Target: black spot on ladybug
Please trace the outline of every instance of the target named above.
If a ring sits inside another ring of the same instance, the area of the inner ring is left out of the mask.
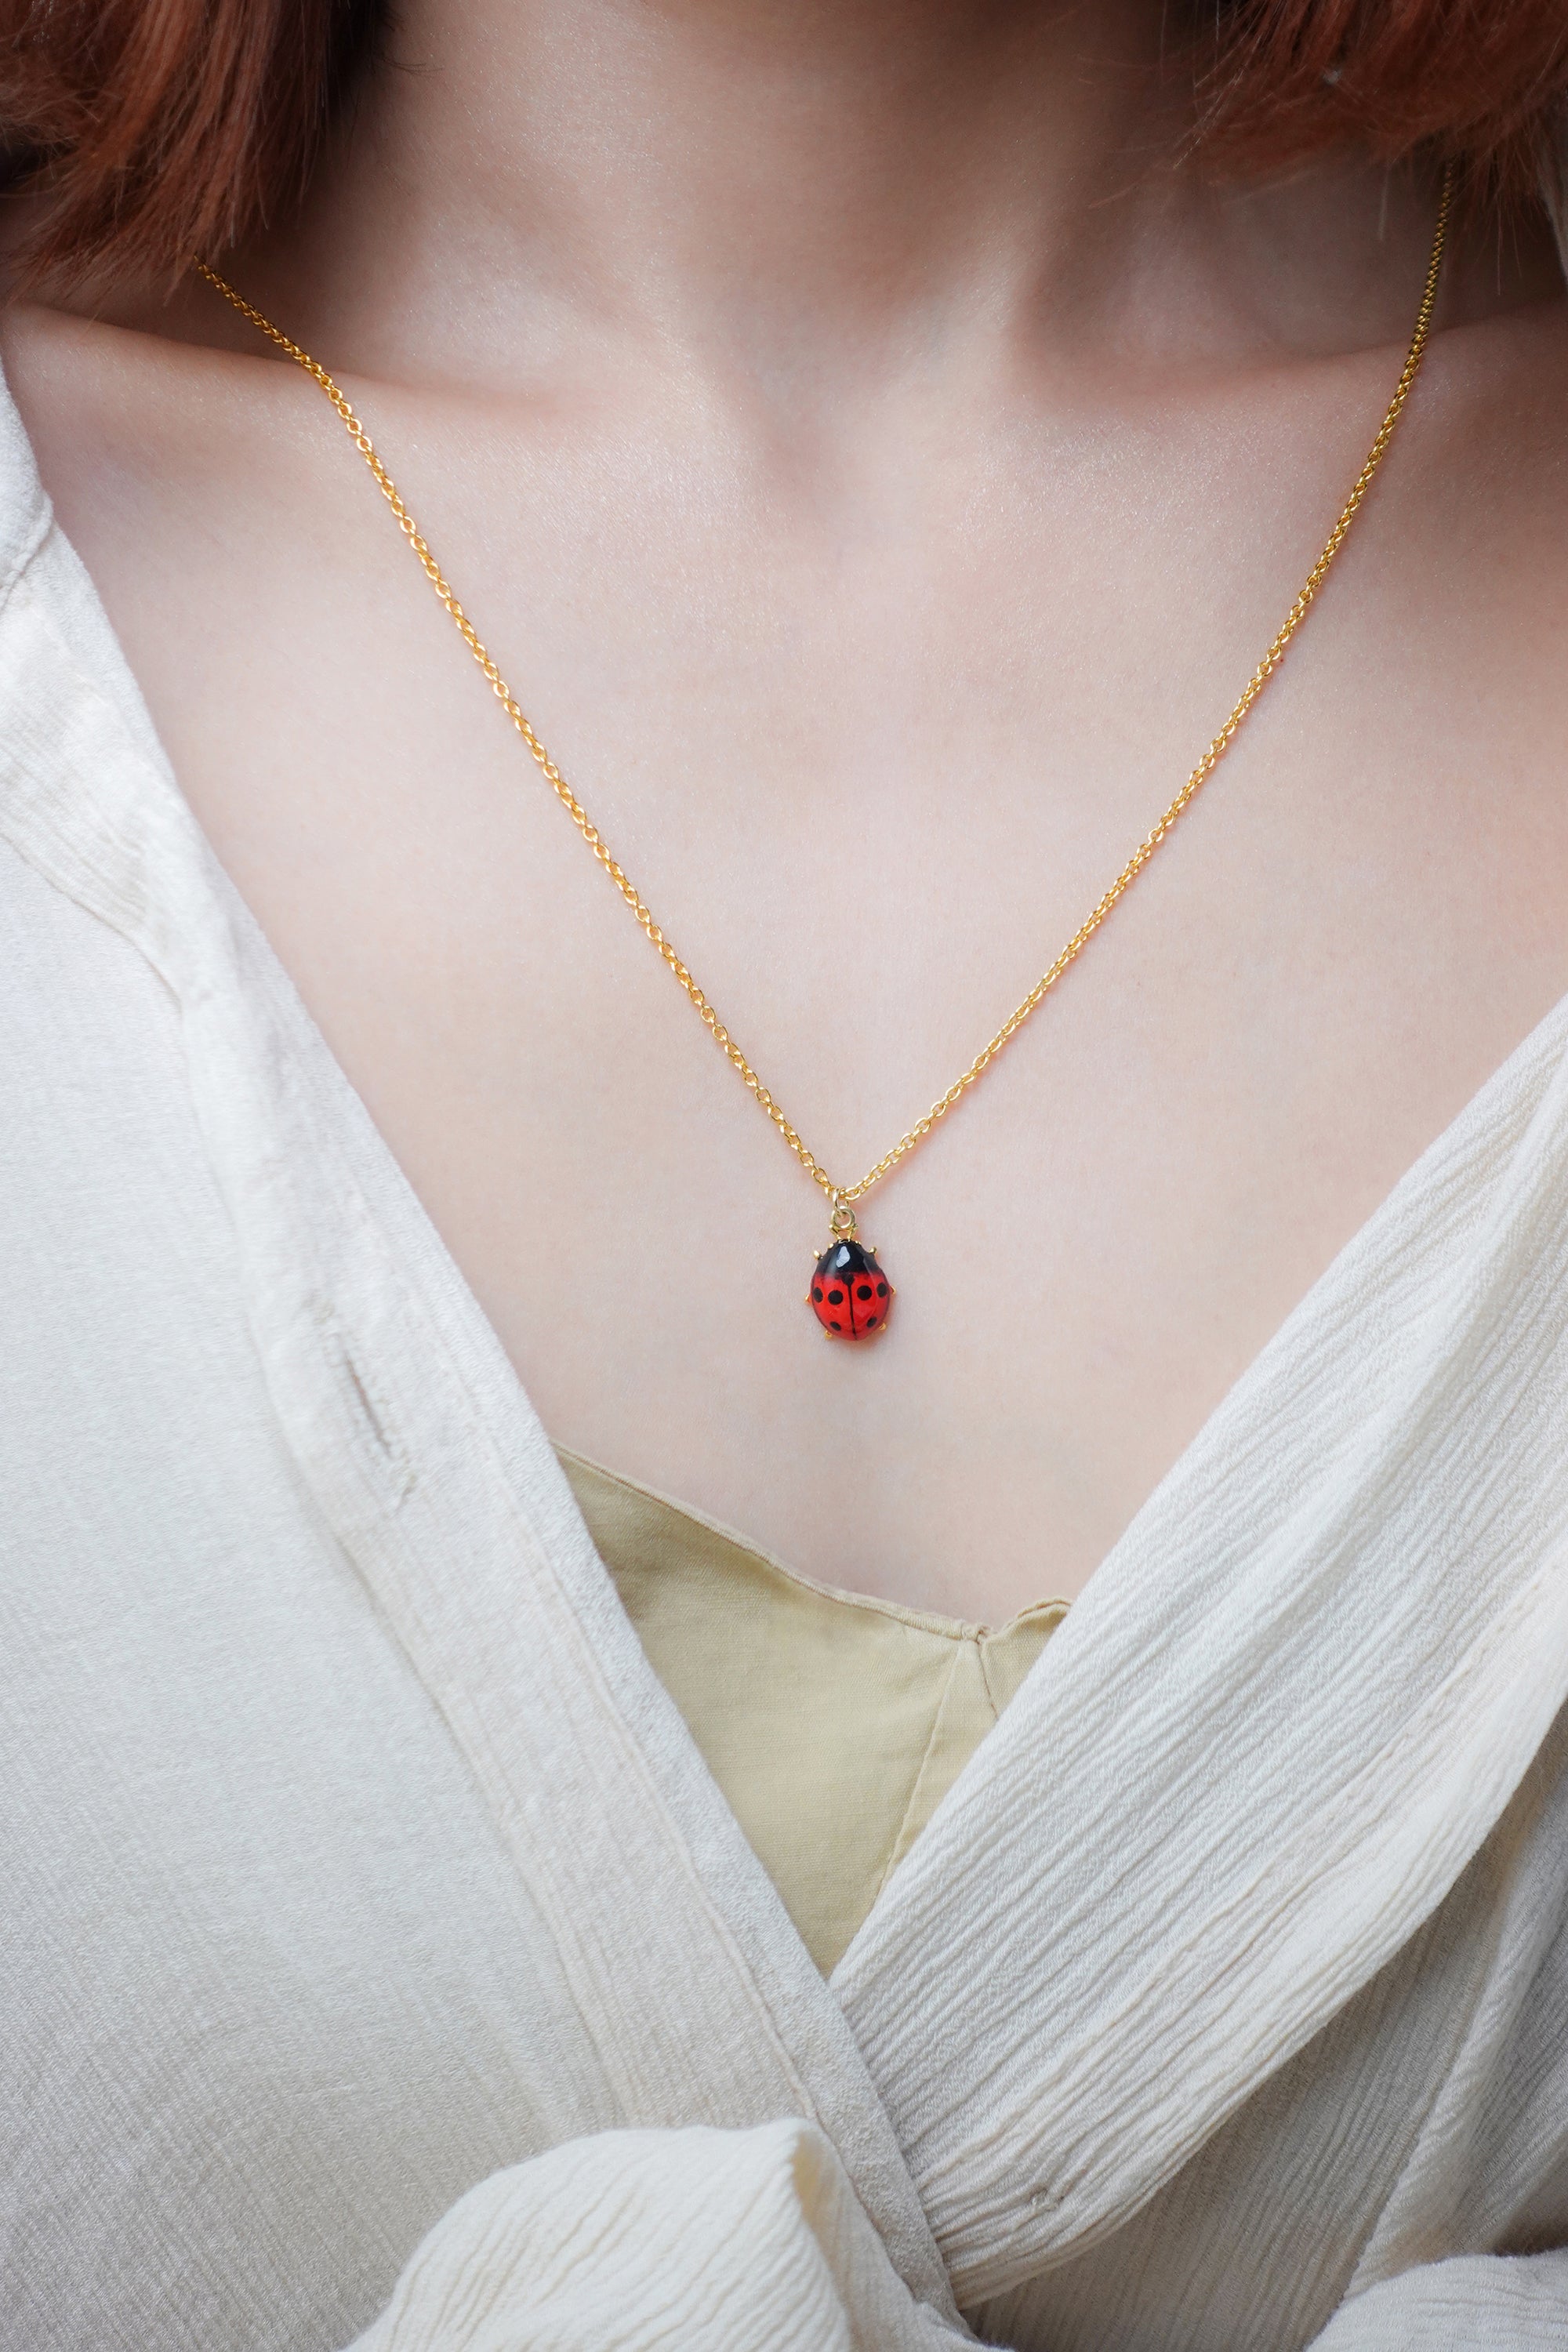
[[[861,1300],[868,1300],[873,1297],[872,1286],[868,1284],[862,1284],[858,1286],[856,1294]]]
[[[888,1295],[888,1286],[886,1282],[879,1282],[877,1286],[877,1295],[879,1298],[885,1298]]]
[[[819,1285],[813,1287],[812,1297],[814,1303],[819,1305],[823,1302],[824,1295],[823,1288]]]
[[[835,1318],[831,1319],[831,1328],[835,1331],[839,1331],[842,1328],[841,1322],[838,1318]]]
[[[868,1328],[872,1328],[877,1325],[878,1318],[875,1315],[871,1315],[868,1319]]]
[[[836,1287],[828,1292],[829,1304],[841,1305],[844,1299],[844,1292],[839,1288]]]

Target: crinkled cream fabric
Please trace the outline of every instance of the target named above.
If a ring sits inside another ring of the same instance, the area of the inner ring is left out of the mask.
[[[555,1448],[589,1531],[650,1661],[816,1965],[829,1974],[962,1769],[1023,1683],[1067,1609],[1062,1601],[1039,1602],[994,1630],[828,1588],[793,1570],[704,1515],[559,1446]]]
[[[1244,1377],[1098,1571],[824,1980],[648,1662],[508,1360],[183,804],[87,579],[52,526],[16,417],[0,415],[0,2324],[6,2352],[924,2352],[975,2336],[1025,2352],[1367,2352],[1389,2346],[1545,2352],[1568,2333],[1568,1007],[1552,1014],[1416,1166]]]

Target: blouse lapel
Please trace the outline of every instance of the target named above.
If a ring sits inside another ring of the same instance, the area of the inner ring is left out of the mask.
[[[57,886],[139,945],[179,1001],[192,1089],[214,1171],[232,1214],[252,1326],[282,1432],[315,1500],[464,1753],[510,1856],[550,1925],[600,2064],[600,2083],[581,2087],[582,2127],[697,2123],[740,2126],[793,2114],[821,2122],[913,2294],[956,2319],[943,2271],[889,2124],[843,2018],[646,1660],[508,1360],[182,801],[90,583],[57,533],[0,386],[0,550],[13,523],[14,558],[0,576],[0,828]]]
[[[1128,2217],[1396,1950],[1443,1896],[1501,1811],[1568,1694],[1568,1003],[1552,1013],[1372,1219],[1238,1385],[1104,1564],[847,1953],[833,1980],[893,2120],[963,2305],[1002,2291]]]

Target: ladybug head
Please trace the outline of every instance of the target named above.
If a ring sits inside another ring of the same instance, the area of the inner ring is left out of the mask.
[[[816,1271],[819,1276],[846,1279],[871,1269],[876,1265],[873,1255],[857,1240],[838,1240],[831,1244],[818,1260]]]

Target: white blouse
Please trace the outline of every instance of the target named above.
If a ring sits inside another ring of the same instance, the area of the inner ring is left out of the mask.
[[[1111,1553],[824,1983],[641,1650],[509,1361],[184,804],[89,583],[52,521],[9,404],[0,432],[0,2336],[14,2352],[924,2352],[978,2337],[1028,2352],[1333,2352],[1568,2344],[1568,1003],[1549,1016],[1396,1189],[1233,1391]]]

